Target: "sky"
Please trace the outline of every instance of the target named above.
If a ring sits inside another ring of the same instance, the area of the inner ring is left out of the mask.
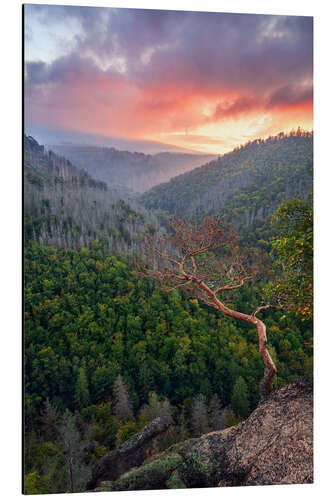
[[[311,17],[305,17],[105,8],[37,5],[26,5],[24,18],[25,52],[25,125],[31,126],[149,141],[156,141],[202,152],[222,154],[249,140],[263,138],[300,127],[311,131],[313,127],[313,21]]]

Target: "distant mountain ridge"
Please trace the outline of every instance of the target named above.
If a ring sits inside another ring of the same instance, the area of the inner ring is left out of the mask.
[[[121,150],[127,150],[131,152],[142,152],[146,154],[154,154],[164,152],[198,154],[203,154],[196,150],[189,148],[177,146],[167,143],[151,140],[127,138],[112,136],[108,136],[100,134],[62,129],[39,127],[28,125],[25,134],[35,137],[39,143],[47,145],[51,144],[68,146],[69,145],[79,145],[99,147],[112,147]]]
[[[73,165],[70,161],[63,157],[54,154],[53,151],[46,151],[43,145],[40,145],[33,137],[24,135],[24,173],[30,183],[34,183],[34,180],[40,188],[45,184],[51,184],[59,182],[65,182],[78,183],[82,186],[86,185],[103,190],[107,190],[107,185],[100,181],[93,179],[84,169],[80,169]]]
[[[141,193],[161,183],[169,181],[171,178],[194,169],[216,158],[216,155],[207,155],[165,152],[149,155],[137,152],[123,151],[110,147],[81,146],[67,145],[51,145],[51,149],[65,157],[80,167],[85,169],[89,174],[102,181],[105,182],[121,191],[126,192],[126,190]]]
[[[271,215],[281,203],[288,199],[298,196],[304,198],[309,194],[312,188],[313,146],[313,133],[298,131],[287,135],[283,134],[263,140],[259,139],[248,143],[199,168],[174,178],[168,182],[155,187],[145,193],[140,197],[140,201],[149,209],[162,210],[170,214],[191,218],[201,218],[207,215],[223,214],[227,220],[231,220],[237,228],[251,225],[254,220],[265,219]]]

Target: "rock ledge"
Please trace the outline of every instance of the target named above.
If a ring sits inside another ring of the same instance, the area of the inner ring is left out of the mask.
[[[95,491],[110,491],[229,486],[294,484],[313,483],[313,390],[311,381],[302,380],[287,385],[279,389],[257,407],[245,421],[233,427],[221,431],[217,431],[172,446],[162,453],[152,456],[113,480],[99,481]]]

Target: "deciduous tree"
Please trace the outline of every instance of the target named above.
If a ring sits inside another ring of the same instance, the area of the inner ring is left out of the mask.
[[[278,296],[283,303],[285,308],[294,312],[302,316],[302,319],[312,319],[313,315],[313,212],[311,203],[298,199],[294,199],[282,205],[278,210],[276,215],[272,221],[279,230],[279,236],[272,240],[272,255],[274,259],[273,272],[273,279],[267,288],[267,290],[270,296]]]

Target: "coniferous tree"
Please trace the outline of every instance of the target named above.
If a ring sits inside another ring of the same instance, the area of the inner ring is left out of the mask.
[[[89,405],[90,399],[88,383],[85,366],[86,365],[82,364],[78,371],[78,375],[75,389],[75,393],[74,400],[76,408],[81,409]]]
[[[80,435],[76,427],[74,415],[68,410],[66,410],[63,416],[60,431],[60,440],[65,458],[65,464],[67,472],[69,491],[74,492],[83,491],[84,486],[88,478],[89,473],[89,469],[84,462],[84,451],[85,443],[81,441]]]
[[[177,427],[177,431],[179,438],[180,441],[184,441],[184,440],[188,439],[189,435],[189,431],[187,427],[187,420],[186,420],[184,408],[182,408],[179,419],[179,423]]]
[[[172,414],[172,407],[168,399],[165,399],[161,404],[160,410],[160,414],[159,416],[166,418],[172,421],[173,421]]]
[[[248,388],[246,383],[243,377],[239,376],[236,381],[233,388],[231,399],[231,406],[236,415],[240,417],[245,418],[248,416],[250,408]]]
[[[201,394],[200,394],[194,398],[193,404],[191,410],[191,426],[193,434],[196,437],[208,432],[209,428],[207,407],[205,397]]]
[[[139,380],[141,385],[141,389],[140,394],[142,398],[142,399],[146,400],[148,396],[154,385],[154,382],[151,370],[147,362],[143,361],[140,365],[139,372]]]
[[[170,403],[167,399],[161,401],[158,396],[154,391],[149,394],[149,400],[148,404],[144,405],[140,411],[140,418],[144,421],[150,422],[156,418],[160,417],[164,417],[172,421],[172,409]]]
[[[57,409],[53,407],[48,397],[44,405],[44,409],[41,415],[41,420],[42,424],[41,429],[46,441],[54,441],[57,439],[59,430],[59,415]]]
[[[208,410],[209,422],[210,429],[213,431],[218,430],[220,430],[224,428],[224,424],[225,418],[224,413],[222,409],[221,402],[219,398],[215,392],[210,401]]]
[[[119,374],[114,384],[114,388],[115,400],[114,405],[115,415],[116,419],[123,423],[125,422],[134,420],[132,404],[130,400],[128,389],[122,378],[120,374]]]

